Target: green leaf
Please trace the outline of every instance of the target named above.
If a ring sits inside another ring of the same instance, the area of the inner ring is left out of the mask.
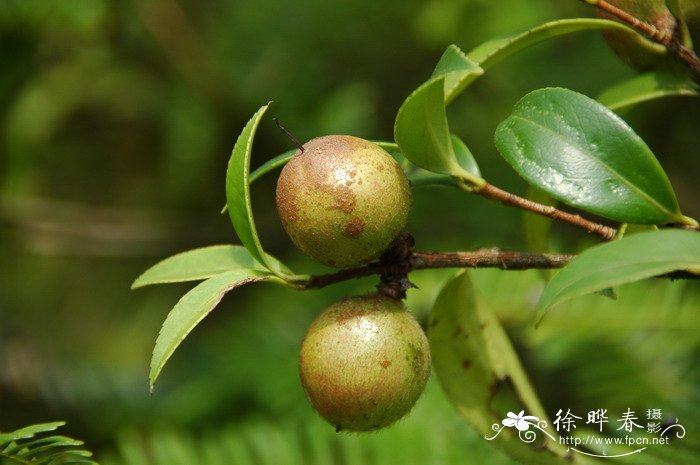
[[[399,110],[395,124],[395,138],[404,156],[417,166],[433,172],[452,175],[460,171],[451,143],[444,102],[444,85],[443,78],[437,78],[429,81],[421,86],[408,97]]]
[[[606,243],[590,248],[578,256],[569,264],[558,272],[546,287],[537,306],[537,312],[541,316],[551,307],[576,297],[620,285],[671,272],[676,270],[695,269],[700,268],[700,233],[693,231],[666,229],[635,234],[613,242]]]
[[[452,45],[444,53],[430,79],[415,90],[403,103],[397,114],[394,130],[395,139],[403,155],[415,165],[432,172],[461,177],[476,185],[483,185],[485,181],[462,167],[455,153],[448,125],[445,106],[447,97],[446,89],[452,90],[460,88],[473,76],[481,74],[482,70],[468,59],[456,46]]]
[[[87,459],[92,456],[92,452],[73,448],[84,445],[82,441],[59,435],[51,436],[42,436],[42,434],[51,432],[64,425],[64,422],[51,422],[53,423],[36,424],[8,433],[0,433],[0,462],[4,463],[3,458],[9,458],[12,463],[30,463],[39,465],[62,464],[88,464],[97,465],[94,461]]]
[[[0,443],[7,443],[24,439],[28,439],[34,437],[36,434],[41,433],[54,431],[60,427],[64,426],[66,422],[60,421],[53,422],[31,425],[12,432],[0,434]]]
[[[460,48],[453,44],[448,47],[441,57],[431,77],[434,78],[444,77],[444,98],[445,104],[448,104],[472,82],[484,72],[479,66],[467,57],[467,56]]]
[[[245,126],[235,144],[229,162],[226,177],[226,188],[227,208],[234,228],[241,241],[251,255],[260,263],[264,264],[270,271],[279,276],[285,276],[286,274],[275,261],[271,260],[264,252],[258,236],[254,221],[250,195],[249,180],[249,171],[253,140],[258,126],[269,105],[260,108]]]
[[[251,184],[267,173],[275,169],[285,165],[294,155],[298,151],[295,149],[283,153],[269,160],[252,172],[249,176],[249,184]]]
[[[615,29],[640,37],[634,30],[618,22],[609,20],[588,18],[576,18],[549,22],[523,32],[513,34],[486,42],[480,45],[466,55],[470,60],[486,70],[508,57],[528,47],[558,36],[581,31],[605,29]],[[643,38],[649,47],[663,53],[665,48]]]
[[[242,269],[224,272],[199,284],[183,296],[169,313],[160,331],[155,345],[151,362],[150,379],[151,389],[165,364],[180,344],[198,323],[216,307],[226,293],[236,288],[250,283],[266,281],[284,283],[284,281],[265,272],[251,269]]]
[[[547,88],[537,90],[523,97],[515,106],[511,115],[498,126],[494,140],[499,151],[518,173],[530,183],[566,204],[621,222],[645,224],[661,224],[671,222],[688,222],[681,213],[670,182],[659,163],[645,143],[623,120],[601,104],[581,94],[563,88]]]
[[[467,271],[463,271],[456,275],[441,291],[434,305],[428,336],[430,344],[434,370],[446,395],[460,413],[481,436],[492,437],[495,433],[492,427],[500,425],[500,419],[506,417],[507,411],[498,411],[493,400],[501,394],[507,394],[507,380],[511,382],[516,394],[516,408],[545,421],[547,416],[530,382],[506,333],[497,318],[479,299]],[[566,450],[537,430],[536,446],[524,442],[509,429],[504,429],[492,443],[514,458],[523,462],[544,465],[554,464],[561,465],[570,463],[566,457]],[[554,435],[550,427],[547,432]]]
[[[655,71],[635,76],[623,82],[610,87],[601,93],[596,100],[614,111],[626,110],[640,103],[664,97],[681,96],[691,96],[696,97],[700,96],[700,86],[686,76],[666,71]]]
[[[462,140],[457,135],[451,134],[451,141],[456,160],[462,168],[477,177],[481,177],[481,173],[478,165],[474,157],[471,152]]]
[[[266,267],[257,262],[244,246],[236,245],[215,245],[187,251],[169,257],[151,267],[135,280],[132,285],[132,289],[143,287],[148,285],[203,280],[227,271],[238,269],[254,269],[265,271]]]

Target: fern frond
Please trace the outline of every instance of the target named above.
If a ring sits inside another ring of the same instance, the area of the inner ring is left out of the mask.
[[[12,463],[31,465],[64,465],[85,464],[98,465],[95,461],[91,460],[92,453],[79,448],[84,442],[69,437],[58,435],[45,435],[54,431],[65,424],[65,422],[52,422],[50,423],[36,424],[8,433],[0,433],[0,459],[8,459]]]

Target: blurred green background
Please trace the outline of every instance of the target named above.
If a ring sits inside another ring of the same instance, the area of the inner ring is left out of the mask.
[[[35,422],[65,419],[70,423],[63,433],[82,438],[105,464],[243,464],[249,455],[255,463],[311,463],[309,453],[320,463],[421,463],[500,464],[513,463],[468,429],[443,397],[434,376],[411,416],[389,430],[369,435],[339,435],[317,418],[305,398],[296,373],[296,350],[310,321],[325,305],[345,295],[371,291],[374,279],[347,282],[319,292],[299,293],[263,284],[237,290],[190,335],[167,366],[153,395],[148,392],[147,372],[152,346],[166,314],[190,284],[128,291],[134,278],[157,260],[188,248],[237,241],[227,216],[223,216],[225,167],[233,144],[244,123],[263,104],[274,99],[271,111],[302,141],[324,134],[348,134],[391,141],[394,115],[406,95],[429,75],[445,47],[453,42],[467,50],[488,39],[549,20],[594,14],[592,10],[576,0],[287,1],[283,0],[0,0],[0,430],[7,431]],[[696,283],[654,281],[620,288],[616,302],[592,295],[560,308],[535,330],[531,310],[542,285],[539,273],[479,270],[473,274],[482,293],[504,321],[551,416],[560,408],[584,411],[662,408],[667,419],[677,416],[689,434],[675,445],[683,464],[696,463],[700,440],[700,291]],[[530,49],[491,70],[450,107],[451,127],[471,147],[487,180],[522,195],[527,187],[498,156],[492,142],[493,131],[521,95],[541,86],[565,86],[591,96],[634,73],[616,59],[596,32],[570,35]],[[524,248],[521,213],[457,191],[429,187],[416,192],[409,227],[422,250],[467,250],[481,247]],[[672,180],[685,214],[700,218],[698,136],[700,113],[697,100],[676,98],[644,104],[624,116],[655,151]],[[274,175],[253,186],[258,230],[267,249],[303,272],[323,271],[293,248],[281,228],[274,206]],[[450,271],[422,271],[411,276],[421,289],[410,291],[408,305],[422,322]],[[262,124],[254,147],[254,166],[293,147],[269,119]],[[574,252],[593,241],[570,227],[555,225],[553,250]]]

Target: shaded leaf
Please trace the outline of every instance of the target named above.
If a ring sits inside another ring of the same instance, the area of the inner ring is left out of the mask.
[[[498,126],[495,137],[497,149],[520,175],[530,183],[562,202],[617,221],[629,223],[656,224],[687,221],[681,213],[671,185],[661,166],[643,140],[620,118],[598,102],[568,89],[546,88],[537,90],[523,97],[515,106],[511,115]]]
[[[233,225],[239,238],[248,251],[258,262],[263,264],[275,274],[282,276],[286,274],[275,261],[269,259],[264,252],[258,236],[254,221],[249,186],[249,176],[250,160],[255,133],[262,118],[269,106],[269,104],[260,108],[244,127],[235,144],[229,162],[226,177],[226,188],[227,208]]]
[[[459,165],[467,171],[480,178],[481,173],[478,165],[473,155],[466,145],[460,138],[453,134],[452,133],[451,138],[452,145],[456,159]]]
[[[8,458],[13,462],[41,465],[62,464],[72,465],[79,464],[97,464],[88,458],[93,454],[89,451],[74,448],[84,445],[82,441],[59,435],[51,436],[44,436],[43,433],[49,433],[64,425],[64,422],[51,422],[53,423],[36,424],[8,433],[0,433],[0,463],[3,457]]]
[[[213,277],[199,284],[183,296],[170,312],[162,326],[155,345],[151,362],[151,368],[149,377],[152,388],[163,367],[179,345],[198,323],[216,307],[226,293],[240,286],[254,282],[269,281],[283,283],[282,280],[262,271],[250,269],[241,269],[225,272]]]
[[[497,318],[478,298],[467,271],[463,271],[451,280],[440,293],[434,305],[428,337],[430,342],[434,369],[445,393],[461,415],[483,436],[494,437],[493,425],[499,425],[501,419],[506,417],[506,411],[498,411],[493,404],[494,398],[511,382],[517,396],[518,408],[545,421],[547,416],[521,365],[508,337]],[[563,465],[569,463],[564,449],[541,432],[537,432],[538,438],[534,446],[521,441],[517,435],[506,428],[491,442],[512,457],[525,463],[550,464]],[[573,463],[586,463],[575,459]]]
[[[687,76],[665,71],[655,71],[635,76],[623,82],[610,87],[601,93],[596,100],[614,111],[624,110],[644,102],[664,97],[679,96],[700,96],[700,86]]]
[[[679,270],[692,269],[700,267],[700,234],[693,231],[666,229],[635,234],[616,241],[602,244],[586,250],[555,275],[545,289],[536,307],[540,317],[551,307],[576,297],[620,285]]]

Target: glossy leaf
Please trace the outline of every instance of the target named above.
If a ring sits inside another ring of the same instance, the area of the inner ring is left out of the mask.
[[[258,262],[263,264],[274,273],[280,276],[286,275],[276,262],[270,260],[264,252],[256,231],[251,202],[249,180],[250,159],[254,137],[258,126],[269,105],[265,105],[258,110],[245,126],[235,144],[229,162],[226,177],[226,187],[227,209],[236,233],[247,250]]]
[[[619,30],[628,33],[645,41],[649,48],[656,50],[664,54],[664,48],[641,37],[632,29],[618,22],[609,20],[588,18],[576,18],[549,22],[528,30],[492,40],[480,45],[468,53],[467,57],[485,70],[489,68],[508,57],[528,47],[555,37],[575,32],[592,30],[609,29]]]
[[[693,231],[666,229],[635,234],[616,241],[606,243],[590,248],[578,256],[568,265],[558,272],[546,287],[537,306],[537,311],[541,315],[551,307],[576,297],[620,285],[671,272],[676,270],[695,269],[700,268],[700,233]]]
[[[163,260],[150,268],[137,278],[132,285],[132,290],[149,285],[203,280],[224,272],[239,269],[254,269],[265,271],[266,267],[255,260],[245,247],[238,245],[215,245],[191,250],[174,255]],[[281,270],[285,267],[273,257],[268,256],[268,260],[276,263]]]
[[[285,282],[269,273],[257,270],[247,269],[241,269],[221,273],[199,284],[183,296],[170,312],[162,326],[155,345],[151,362],[150,378],[151,389],[165,364],[180,344],[196,325],[216,307],[226,293],[236,288],[249,283],[265,281]]]
[[[691,96],[696,97],[700,96],[700,86],[687,76],[666,71],[656,71],[635,76],[623,82],[608,88],[598,96],[597,100],[604,105],[614,111],[626,110],[640,103],[660,98],[678,96]]]
[[[463,271],[451,280],[440,293],[434,305],[428,336],[430,344],[434,370],[446,395],[460,413],[480,435],[491,437],[495,434],[492,425],[501,423],[494,413],[505,418],[507,412],[494,412],[494,400],[506,386],[505,379],[511,382],[517,396],[515,400],[527,414],[546,420],[547,416],[530,382],[506,333],[497,318],[479,299],[467,271]],[[542,432],[538,433],[537,448],[520,440],[517,435],[506,429],[492,443],[512,457],[525,463],[552,464],[562,465],[569,463],[565,457],[565,449],[547,438]]]
[[[515,106],[511,115],[497,127],[495,139],[497,149],[523,178],[560,201],[607,218],[626,223],[655,224],[687,221],[681,213],[671,185],[661,166],[643,140],[620,118],[600,103],[568,89],[548,88],[534,91],[521,99]]]

